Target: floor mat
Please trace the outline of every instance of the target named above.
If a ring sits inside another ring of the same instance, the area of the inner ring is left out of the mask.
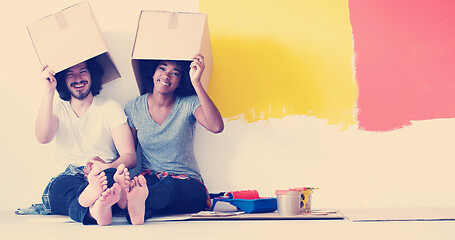
[[[355,222],[378,221],[434,221],[455,220],[455,208],[385,208],[381,209],[350,209],[340,210],[341,213],[348,219]]]
[[[277,212],[265,213],[261,213],[239,214],[240,213],[230,214],[222,213],[218,214],[213,212],[202,212],[198,214],[194,214],[189,220],[340,220],[345,218],[338,210],[315,210],[310,213],[302,213],[298,215],[288,216],[280,216]]]

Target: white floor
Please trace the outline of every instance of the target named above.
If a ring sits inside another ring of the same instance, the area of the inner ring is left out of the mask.
[[[182,221],[148,222],[141,226],[129,226],[123,218],[116,218],[111,226],[102,227],[98,226],[86,226],[73,222],[69,217],[59,216],[18,216],[11,212],[0,212],[0,239],[114,239],[212,239],[216,240],[221,239],[237,240],[244,239],[273,239],[277,240],[298,239],[347,239],[351,240],[360,239],[400,239],[405,240],[410,239],[414,240],[423,239],[428,240],[455,239],[455,221],[394,221],[372,222],[355,222],[348,220],[294,220],[290,221],[278,220],[267,220],[259,221],[247,220],[225,221]]]

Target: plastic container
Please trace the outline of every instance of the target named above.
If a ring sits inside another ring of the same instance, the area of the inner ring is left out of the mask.
[[[296,190],[277,190],[275,193],[277,197],[277,204],[278,214],[284,216],[300,215],[301,192]]]
[[[240,210],[245,212],[246,213],[260,213],[273,212],[277,210],[277,199],[275,198],[270,198],[248,199],[239,199],[223,198],[219,198],[214,200],[228,202],[236,207]]]

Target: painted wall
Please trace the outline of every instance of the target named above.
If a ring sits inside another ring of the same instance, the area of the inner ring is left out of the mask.
[[[306,115],[328,120],[328,124],[338,124],[344,127],[356,123],[354,111],[357,97],[357,87],[354,77],[352,65],[353,49],[347,1],[287,1],[278,3],[274,1],[218,1],[200,0],[200,10],[209,14],[211,33],[216,60],[210,92],[222,110],[225,117],[235,119],[241,116],[249,123],[263,119],[278,118],[289,115]]]
[[[228,1],[200,0],[200,10],[209,14],[215,62],[210,91],[225,117],[230,120],[226,132],[235,131],[233,143],[222,137],[223,146],[234,145],[223,169],[230,169],[227,175],[233,186],[240,187],[246,182],[264,190],[297,185],[321,186],[316,204],[333,207],[412,206],[452,205],[455,188],[450,185],[454,178],[448,169],[454,166],[452,159],[454,155],[450,148],[454,131],[453,119],[440,119],[453,117],[454,107],[454,24],[455,19],[451,13],[455,9],[453,1],[363,1],[359,0],[279,1]]]
[[[455,2],[448,0],[433,1],[427,0],[414,1],[410,0],[388,1],[375,0],[371,1],[349,0],[350,19],[352,24],[356,58],[356,77],[359,85],[358,112],[359,127],[366,130],[377,131],[387,131],[409,125],[411,120],[420,120],[442,118],[453,118],[455,114],[455,73],[454,69],[455,57],[455,18],[452,13],[455,8]]]
[[[453,114],[453,46],[454,6],[450,1],[385,1],[309,0],[257,1],[180,0],[166,1],[124,1],[91,0],[90,4],[122,77],[104,86],[102,95],[113,98],[122,104],[139,95],[129,59],[140,9],[203,12],[208,13],[214,58],[214,65],[209,92],[226,121],[225,132],[215,135],[198,128],[195,148],[200,167],[210,192],[256,188],[263,196],[273,196],[275,189],[302,186],[316,186],[320,188],[313,197],[313,206],[317,208],[454,206],[455,186],[452,139],[455,133]],[[3,170],[0,179],[4,183],[0,201],[0,210],[10,210],[37,202],[52,173],[54,144],[39,145],[34,136],[34,121],[41,97],[38,79],[40,66],[24,25],[78,2],[55,0],[32,1],[22,0],[9,3],[8,7],[0,8],[0,24],[5,33],[0,45],[0,51],[4,54],[0,64],[2,72],[0,99],[2,110],[0,146]]]

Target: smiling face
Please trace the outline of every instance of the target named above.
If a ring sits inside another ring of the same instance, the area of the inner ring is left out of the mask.
[[[181,67],[173,61],[161,61],[158,65],[156,69],[153,77],[154,85],[154,91],[158,91],[162,94],[168,94],[172,93],[176,90],[179,85],[181,79],[182,71]]]
[[[91,76],[89,70],[88,71],[85,61],[70,68],[66,74],[65,78],[67,87],[72,97],[81,100],[85,99],[91,92]]]

